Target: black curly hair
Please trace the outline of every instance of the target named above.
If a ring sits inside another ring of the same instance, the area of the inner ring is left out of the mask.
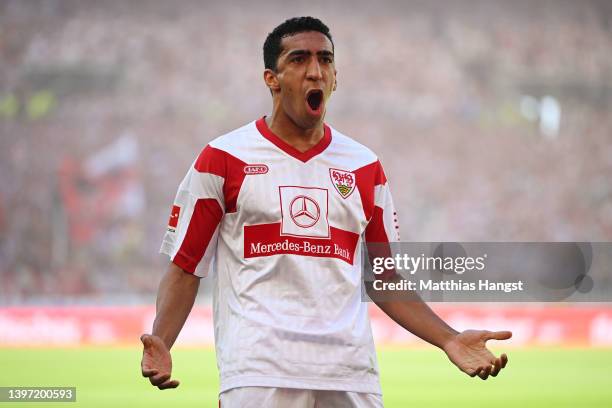
[[[275,28],[272,32],[268,34],[263,46],[264,65],[266,69],[270,69],[276,72],[278,58],[282,51],[281,42],[282,38],[288,36],[307,31],[316,31],[322,33],[329,39],[332,44],[332,51],[334,47],[333,41],[328,27],[320,20],[313,17],[307,16],[305,17],[295,17],[287,20]]]

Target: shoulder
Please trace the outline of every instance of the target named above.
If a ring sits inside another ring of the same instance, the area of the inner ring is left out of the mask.
[[[347,163],[347,167],[351,167],[352,172],[366,166],[375,166],[377,162],[380,166],[378,157],[371,149],[343,133],[335,129],[330,127],[332,132],[332,140],[331,147],[334,154],[342,158],[346,158]]]
[[[222,135],[211,141],[208,145],[213,148],[224,151],[230,154],[238,155],[245,150],[259,139],[257,129],[254,121],[247,124]]]
[[[247,160],[249,149],[257,140],[257,130],[254,121],[243,126],[226,133],[214,139],[205,146],[198,156],[194,165],[195,169],[201,172],[212,172],[220,175],[228,170],[228,167],[232,168],[237,166],[241,168]]]
[[[245,125],[224,134],[212,140],[204,147],[199,156],[198,160],[205,158],[211,158],[213,157],[217,159],[224,158],[234,161],[247,162],[251,158],[253,149],[262,140],[256,126],[255,121],[251,121]]]
[[[339,157],[346,157],[345,166],[356,175],[358,185],[362,188],[385,184],[387,180],[383,167],[378,157],[372,150],[348,136],[332,128],[332,143],[336,152]]]

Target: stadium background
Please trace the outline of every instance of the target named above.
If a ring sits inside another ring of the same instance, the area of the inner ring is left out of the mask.
[[[177,391],[159,393],[139,377],[138,334],[150,327],[156,286],[167,261],[157,253],[177,185],[196,154],[210,139],[269,112],[272,101],[262,81],[261,45],[268,31],[288,17],[313,14],[329,24],[335,40],[339,87],[328,108],[327,122],[375,150],[385,166],[399,214],[403,240],[412,241],[612,241],[612,3],[605,1],[353,1],[293,3],[274,0],[263,3],[178,1],[0,1],[0,367],[0,386],[77,385],[79,406],[216,406],[216,370],[211,346],[210,295],[205,280],[194,312],[175,352],[175,373],[184,383]],[[458,328],[477,327],[513,329],[515,337],[507,347],[511,364],[500,377],[484,382],[462,376],[441,354],[399,331],[374,309],[372,313],[387,406],[532,406],[603,407],[612,405],[612,390],[606,386],[612,364],[612,310],[609,304],[531,304],[435,305]],[[612,278],[609,286],[595,289],[612,292]]]

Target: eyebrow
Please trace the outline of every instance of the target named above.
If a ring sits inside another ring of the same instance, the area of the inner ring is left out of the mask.
[[[291,51],[287,54],[287,58],[295,56],[309,55],[313,54],[308,50],[304,49],[298,49],[296,50]],[[335,54],[331,51],[327,50],[321,50],[316,53],[317,55],[322,56],[329,56],[333,57],[334,55]]]

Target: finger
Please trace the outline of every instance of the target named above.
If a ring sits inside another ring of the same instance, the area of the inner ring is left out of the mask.
[[[485,367],[481,370],[478,376],[483,380],[486,380],[488,377],[491,371],[491,366],[489,365]]]
[[[152,346],[152,341],[151,336],[147,334],[142,334],[144,335],[141,335],[140,339],[143,344],[145,348]]]
[[[511,338],[512,336],[512,332],[508,331],[499,331],[493,332],[487,331],[485,335],[486,340],[506,340]]]
[[[473,370],[472,369],[468,370],[467,374],[472,377],[476,377],[474,376],[479,375],[482,370],[482,367],[478,367],[477,369]]]
[[[170,379],[170,375],[168,372],[167,374],[163,374],[151,377],[149,379],[152,385],[157,386],[158,386]]]
[[[499,358],[495,360],[490,376],[496,377],[501,369],[502,367],[502,363],[501,358]]]
[[[501,355],[501,367],[504,368],[505,368],[508,362],[508,358],[506,354],[505,353]]]
[[[159,385],[158,387],[160,390],[176,388],[179,386],[180,382],[177,380],[171,380],[164,382],[165,383]]]
[[[150,377],[154,376],[158,374],[158,370],[154,369],[148,369],[144,368],[143,367],[142,372],[143,377]]]

